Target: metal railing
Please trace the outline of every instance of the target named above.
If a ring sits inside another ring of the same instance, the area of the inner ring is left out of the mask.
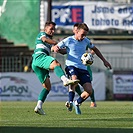
[[[29,68],[30,66],[29,61],[31,61],[31,56],[22,56],[24,57],[20,56],[16,56],[18,57],[13,56],[11,57],[3,57],[1,58],[0,71],[3,72],[23,72],[24,71],[24,67],[28,65]]]
[[[11,57],[1,57],[0,66],[0,72],[23,72],[25,71],[32,72],[31,67],[31,61],[32,57],[30,56],[16,56],[18,57],[13,56]],[[105,58],[110,62],[114,70],[131,70],[132,72],[133,68],[133,54],[127,54],[127,53],[122,55],[118,53],[116,54],[112,53],[114,54],[103,53]],[[103,70],[105,68],[101,60],[96,56],[95,57],[94,64],[91,66],[97,68],[97,70]],[[65,66],[65,62],[66,56],[63,56],[59,54],[52,54],[52,56],[56,58],[61,64],[64,69]],[[27,67],[29,68],[26,68]]]
[[[104,57],[111,63],[113,69],[116,70],[120,70],[124,71],[124,70],[128,71],[126,70],[131,71],[133,71],[133,54],[129,53],[103,53]],[[103,63],[99,60],[100,59],[96,57],[95,60],[94,66],[100,68],[98,69],[102,69],[105,67],[102,65],[98,65],[101,63]]]

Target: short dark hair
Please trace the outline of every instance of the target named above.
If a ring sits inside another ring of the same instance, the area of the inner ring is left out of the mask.
[[[82,29],[88,32],[89,30],[88,26],[86,25],[88,24],[82,23],[78,25],[77,29]]]
[[[50,25],[51,24],[55,26],[56,26],[56,23],[55,23],[51,21],[47,21],[44,26],[45,27]]]
[[[79,27],[77,26],[81,23],[75,23],[73,27]]]

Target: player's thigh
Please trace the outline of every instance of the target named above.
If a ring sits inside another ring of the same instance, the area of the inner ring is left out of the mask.
[[[33,65],[32,64],[32,68],[40,81],[42,84],[44,83],[47,77],[49,77],[49,71],[45,69],[43,69],[37,66]]]
[[[91,83],[88,82],[83,85],[84,90],[90,94],[92,93],[92,87]]]
[[[67,66],[65,69],[66,73],[68,76],[69,77],[76,76],[77,78],[78,73],[76,68],[73,66]]]
[[[79,82],[82,87],[85,83],[91,83],[91,81],[89,73],[86,71],[86,73],[82,72],[84,73],[80,72],[78,78],[80,81],[81,82]]]
[[[43,69],[48,69],[49,71],[51,63],[56,60],[54,59],[56,58],[54,58],[51,56],[46,56],[45,59],[42,59],[42,63],[41,67],[45,68]]]
[[[51,56],[48,56],[44,54],[42,54],[40,55],[34,59],[34,65],[35,65],[41,68],[49,70],[50,66],[50,64],[56,59]]]

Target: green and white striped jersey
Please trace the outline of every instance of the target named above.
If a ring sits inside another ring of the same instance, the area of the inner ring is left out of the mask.
[[[36,44],[34,52],[35,54],[40,53],[44,53],[48,55],[50,55],[51,51],[51,49],[52,45],[42,41],[42,37],[44,37],[44,36],[51,39],[51,37],[44,32],[40,32],[37,36],[35,43]]]

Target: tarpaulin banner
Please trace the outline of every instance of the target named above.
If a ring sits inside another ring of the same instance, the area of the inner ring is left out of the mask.
[[[81,1],[70,1],[68,2],[52,2],[52,20],[56,23],[58,27],[62,27],[68,29],[72,28],[73,24],[78,22],[80,23],[84,22],[87,23],[91,31],[92,30],[106,30],[112,28],[126,30],[133,30],[133,4],[123,4],[107,2],[97,1],[99,2]],[[45,2],[45,7],[47,8],[46,4]],[[47,12],[47,10],[44,11]]]
[[[9,72],[5,73],[0,73],[0,100],[5,101],[18,101],[16,100],[23,101],[33,101],[38,99],[39,94],[42,90],[43,88],[36,75],[34,74],[36,73],[18,73]],[[50,74],[51,86],[51,90],[47,98],[47,100],[52,101],[67,101],[68,99],[68,88],[64,86],[63,85],[62,81],[52,72]],[[105,100],[105,78],[104,73],[93,73],[93,82],[92,82],[95,93],[96,100]],[[78,96],[76,93],[76,97]]]

